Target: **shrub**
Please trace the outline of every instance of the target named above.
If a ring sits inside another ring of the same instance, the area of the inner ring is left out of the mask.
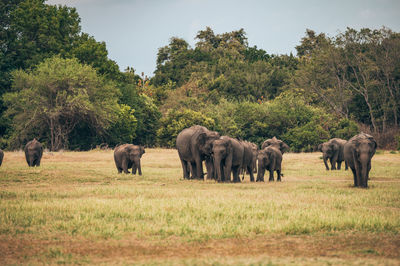
[[[106,142],[110,145],[114,146],[118,144],[127,143],[132,143],[136,135],[137,124],[137,120],[134,115],[134,110],[127,105],[121,105],[118,114],[117,119],[107,132],[109,137],[108,137]]]
[[[194,125],[201,125],[211,130],[215,130],[215,123],[214,119],[210,118],[203,114],[199,112],[194,111],[187,109],[177,110],[173,109],[168,112],[166,116],[160,120],[160,127],[157,132],[158,144],[161,146],[170,147],[174,147],[177,135],[184,129],[190,127]]]
[[[281,138],[286,141],[293,151],[298,152],[302,151],[306,152],[313,151],[317,145],[329,139],[329,132],[323,129],[321,125],[314,120],[302,126],[291,129]]]

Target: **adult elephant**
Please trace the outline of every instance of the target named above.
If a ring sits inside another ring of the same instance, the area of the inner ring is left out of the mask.
[[[231,138],[227,136],[223,136],[212,143],[212,154],[214,163],[214,167],[217,179],[220,183],[221,181],[230,182],[231,180],[231,171],[233,174],[233,182],[240,182],[239,174],[239,170],[242,168],[244,155],[244,147],[237,139]]]
[[[262,150],[269,146],[275,147],[275,148],[279,149],[282,155],[290,149],[288,145],[284,142],[283,141],[278,139],[274,136],[273,138],[265,140],[263,143],[261,148]]]
[[[250,177],[250,181],[253,182],[255,182],[253,172],[254,174],[254,162],[258,159],[256,158],[257,154],[254,154],[254,148],[253,143],[246,141],[240,141],[244,149],[243,162],[242,166],[243,168],[243,178],[244,180],[244,175],[246,172],[249,173]]]
[[[257,182],[264,182],[264,175],[266,170],[270,171],[269,172],[269,181],[274,181],[274,171],[278,172],[277,173],[277,181],[281,181],[281,172],[282,154],[280,150],[276,147],[274,146],[269,146],[259,151],[258,156],[258,167]]]
[[[0,148],[0,165],[1,167],[4,156],[4,153]]]
[[[343,150],[344,146],[347,141],[339,138],[335,138],[323,143],[318,146],[318,150],[322,152],[323,154],[323,160],[327,171],[329,168],[327,161],[329,160],[331,164],[331,170],[339,170],[341,169],[341,165],[344,160]],[[348,166],[346,162],[345,163],[345,170],[348,170]]]
[[[211,157],[211,147],[213,141],[220,138],[220,136],[218,132],[208,130],[208,129],[202,126],[196,125],[189,128],[182,130],[178,135],[176,141],[176,145],[178,152],[179,157],[181,161],[183,172],[183,179],[190,179],[190,173],[192,174],[192,178],[202,178],[204,177],[202,161],[206,159],[207,175],[208,179],[214,178],[214,172],[213,165]]]
[[[34,139],[30,141],[26,144],[24,149],[26,161],[27,161],[29,167],[40,166],[41,159],[43,154],[43,147],[41,143],[34,138]]]
[[[137,169],[139,175],[142,175],[141,164],[141,158],[145,151],[144,147],[142,146],[130,144],[124,144],[116,147],[114,151],[114,158],[115,164],[119,174],[123,172],[127,174],[129,171],[128,169],[132,168],[132,174],[136,174]]]
[[[352,171],[354,179],[354,187],[360,187],[367,188],[368,186],[369,172],[371,168],[371,159],[376,152],[377,144],[374,138],[370,135],[364,133],[360,133],[349,140],[344,146],[344,158],[348,165]]]

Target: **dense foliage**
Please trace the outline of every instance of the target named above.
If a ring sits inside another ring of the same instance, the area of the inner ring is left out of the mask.
[[[0,3],[0,147],[20,148],[30,138],[37,137],[51,149],[90,149],[100,145],[114,146],[120,143],[127,142],[152,146],[157,145],[173,147],[179,131],[194,124],[200,124],[226,135],[259,143],[265,139],[275,136],[287,142],[294,151],[312,151],[321,142],[333,137],[349,138],[362,128],[376,136],[381,147],[395,147],[400,115],[400,34],[384,28],[378,30],[362,29],[358,31],[350,28],[334,37],[308,30],[296,48],[297,55],[273,55],[255,46],[249,46],[244,29],[218,34],[208,27],[198,32],[194,47],[190,47],[187,41],[177,37],[171,38],[168,45],[159,48],[154,77],[138,76],[130,66],[122,73],[117,64],[108,58],[106,44],[81,31],[79,16],[74,8],[46,5],[43,0],[7,0]]]

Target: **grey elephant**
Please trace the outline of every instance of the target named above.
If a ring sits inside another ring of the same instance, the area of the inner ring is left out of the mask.
[[[257,159],[257,154],[254,154],[254,148],[253,143],[246,141],[240,141],[240,142],[244,148],[243,162],[242,164],[243,174],[243,178],[241,179],[244,179],[244,176],[245,172],[249,173],[250,177],[250,181],[252,182],[256,181],[254,179],[254,163]]]
[[[214,169],[212,160],[211,155],[211,150],[212,142],[220,137],[219,132],[211,131],[202,126],[196,125],[189,128],[182,130],[178,135],[176,141],[176,145],[178,152],[179,157],[181,161],[183,173],[183,179],[190,179],[190,173],[192,174],[192,178],[197,179],[204,178],[203,167],[202,163],[205,159],[206,163],[207,173],[207,178],[210,179],[214,178]]]
[[[214,167],[216,175],[218,182],[231,182],[231,173],[233,173],[233,182],[240,182],[239,171],[242,167],[244,154],[244,148],[242,144],[237,140],[228,136],[224,136],[212,142],[212,154],[214,163]]]
[[[24,149],[26,161],[27,161],[29,167],[40,166],[41,159],[43,154],[43,147],[41,143],[34,138],[34,139],[30,141],[26,144]]]
[[[348,165],[352,171],[354,179],[354,187],[360,187],[367,188],[368,186],[369,173],[371,168],[371,159],[375,153],[377,148],[377,144],[374,138],[370,135],[364,133],[360,133],[349,140],[344,146],[344,158]]]
[[[117,167],[118,173],[122,173],[122,170],[125,174],[129,173],[128,169],[132,167],[132,174],[136,174],[137,169],[139,175],[142,175],[141,164],[141,158],[145,151],[144,147],[142,146],[130,144],[122,144],[124,145],[117,146],[114,150],[114,159],[116,167]]]
[[[0,149],[0,167],[2,164],[4,156],[4,152]]]
[[[322,152],[323,154],[323,160],[327,171],[329,168],[327,161],[329,160],[331,164],[331,170],[339,170],[341,169],[341,165],[344,160],[343,150],[344,146],[347,141],[339,138],[335,138],[323,143],[318,146],[318,150]],[[348,170],[348,166],[346,162],[345,163],[345,170]]]
[[[274,136],[273,138],[265,140],[262,144],[261,148],[262,150],[267,147],[270,146],[272,146],[278,148],[281,152],[282,155],[290,149],[288,145],[284,142],[283,141],[278,139]]]
[[[253,173],[257,173],[257,161],[258,149],[258,145],[254,143],[250,142],[249,142],[252,147],[253,161]]]
[[[280,150],[276,147],[274,146],[269,146],[259,151],[258,156],[258,165],[257,182],[264,182],[264,175],[266,170],[270,171],[269,172],[269,181],[274,181],[274,171],[278,172],[277,173],[277,181],[281,181],[281,172],[282,154]]]

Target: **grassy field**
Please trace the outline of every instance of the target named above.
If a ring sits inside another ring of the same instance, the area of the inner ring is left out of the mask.
[[[326,171],[319,153],[299,154],[285,154],[283,161],[283,183],[250,183],[248,175],[241,184],[221,184],[210,181],[193,181],[183,180],[179,159],[175,150],[159,149],[147,149],[142,159],[143,176],[118,175],[113,160],[113,151],[67,152],[45,153],[40,168],[27,168],[23,152],[6,152],[3,164],[0,168],[0,264],[132,264],[198,264],[325,265],[337,264],[346,265],[371,264],[400,265],[400,155],[382,151],[373,158],[369,190],[352,188],[352,176],[350,171]]]

